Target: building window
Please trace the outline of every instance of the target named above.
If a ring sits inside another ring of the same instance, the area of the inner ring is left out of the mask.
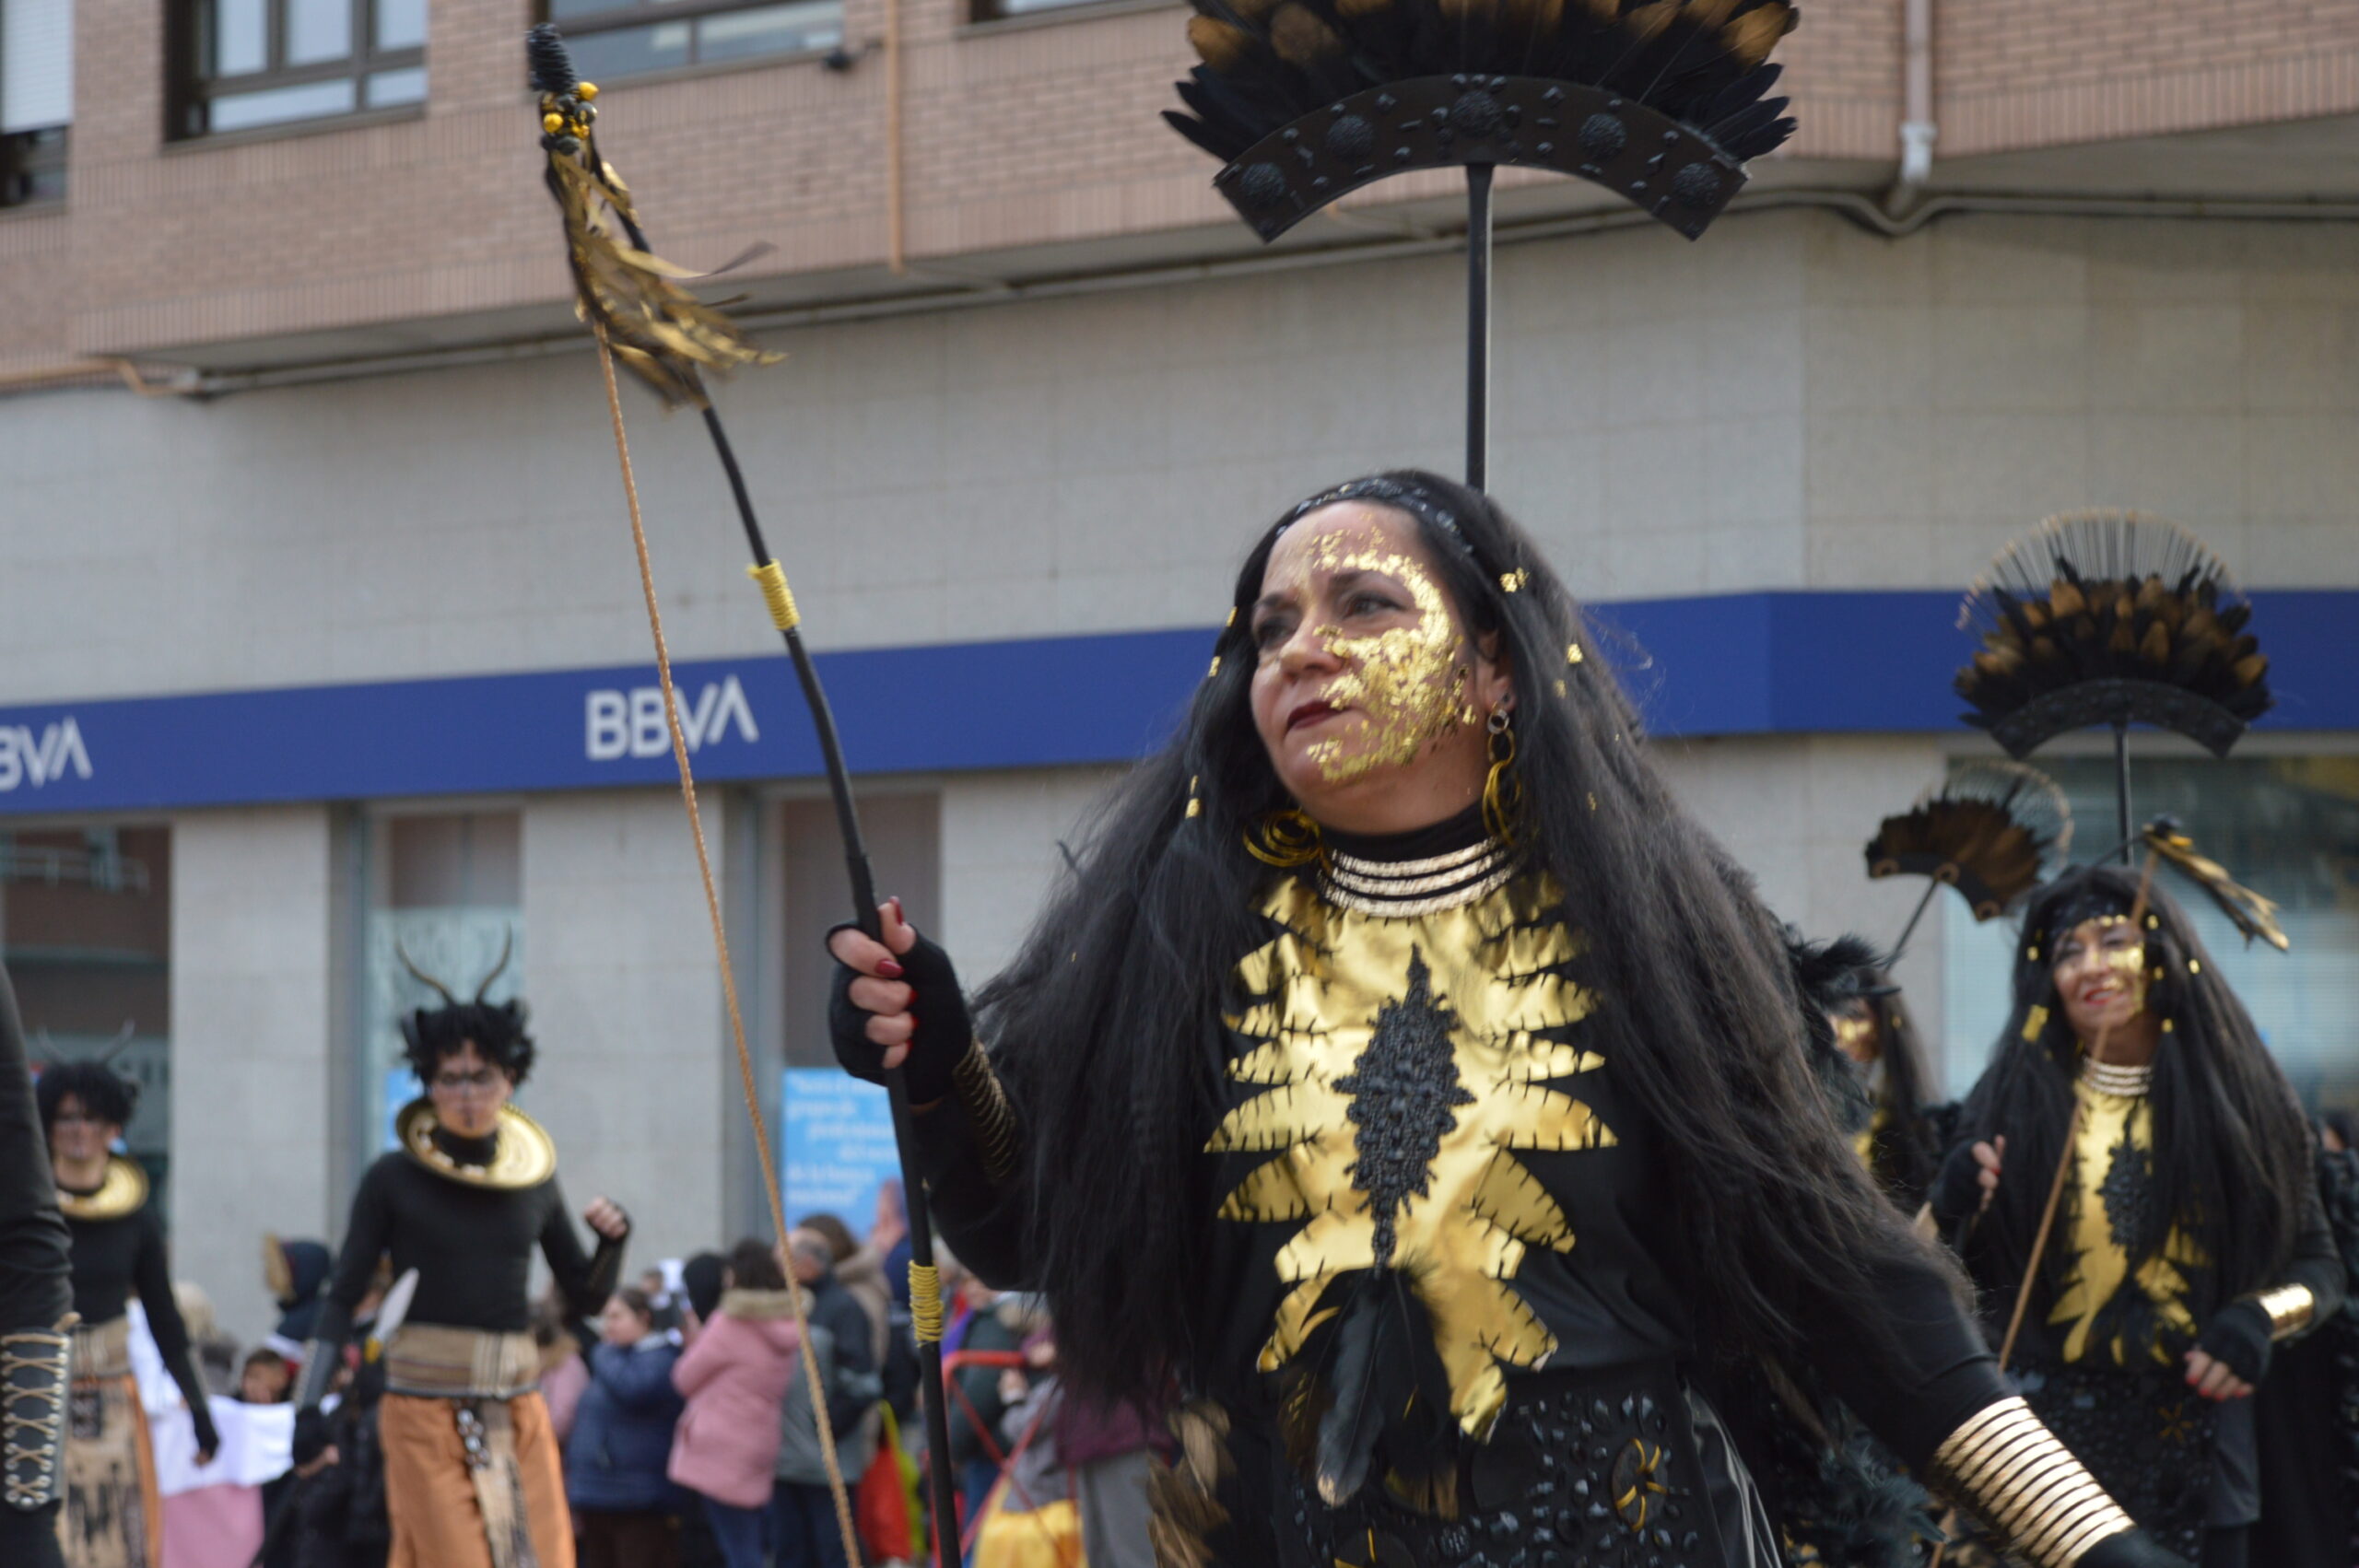
[[[2165,869],[2156,881],[2189,916],[2221,972],[2241,999],[2268,1047],[2297,1090],[2313,1106],[2359,1106],[2359,756],[2132,759],[2133,814],[2140,822],[2165,812],[2180,819],[2204,853],[2221,861],[2239,881],[2278,902],[2291,953],[2245,942],[2192,883]],[[1946,1078],[1952,1094],[1963,1094],[1979,1075],[2008,1014],[2015,921],[1974,924],[1954,907],[1946,925],[1943,1002]],[[2075,860],[2096,856],[2117,840],[2114,774],[2110,760],[2060,757],[2038,764],[2065,790],[2076,815]]]
[[[362,985],[363,1110],[370,1134],[363,1147],[363,1161],[393,1145],[392,1120],[402,1106],[423,1092],[405,1058],[400,1021],[410,1011],[442,1004],[434,989],[411,971],[413,965],[466,1001],[497,968],[485,1000],[502,1002],[522,992],[526,956],[521,895],[521,814],[513,811],[379,815],[367,823],[367,908]]]
[[[422,103],[426,96],[426,0],[192,0],[182,51],[189,67],[177,123],[178,135],[191,137]]]
[[[841,0],[728,0],[722,4],[696,5],[649,0],[546,0],[546,18],[561,26],[581,76],[598,82],[654,71],[835,49],[843,39]]]
[[[975,21],[981,22],[1083,8],[1102,3],[1102,0],[973,0],[971,15]]]
[[[133,1119],[123,1131],[123,1152],[146,1167],[164,1214],[169,1214],[169,1150],[171,1104],[170,926],[170,834],[168,826],[57,828],[0,832],[0,954],[13,980],[36,1071],[43,1062],[99,1058],[142,1088]]]
[[[73,13],[71,0],[0,0],[0,208],[63,200],[65,185],[68,129],[72,116],[73,61]]]

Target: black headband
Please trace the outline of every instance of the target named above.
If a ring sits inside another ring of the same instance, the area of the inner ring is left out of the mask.
[[[1347,481],[1297,504],[1278,524],[1278,533],[1313,511],[1342,501],[1357,500],[1376,502],[1400,509],[1440,530],[1472,559],[1474,552],[1455,514],[1415,487],[1389,477],[1374,476]]]
[[[2052,907],[2038,930],[2031,935],[2034,945],[2051,955],[2057,939],[2088,920],[2128,916],[2134,907],[2133,901],[2116,890],[2094,884],[2064,897]]]

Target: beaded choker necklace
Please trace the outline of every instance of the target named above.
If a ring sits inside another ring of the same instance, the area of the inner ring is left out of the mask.
[[[2134,1067],[2102,1062],[2093,1058],[2084,1057],[2081,1063],[2080,1079],[2099,1093],[2124,1097],[2142,1097],[2149,1093],[2154,1070],[2151,1064]]]
[[[1348,911],[1382,918],[1412,919],[1465,906],[1497,889],[1514,873],[1514,860],[1505,844],[1490,838],[1431,858],[1398,861],[1372,860],[1330,849],[1320,872],[1320,891],[1327,901]]]

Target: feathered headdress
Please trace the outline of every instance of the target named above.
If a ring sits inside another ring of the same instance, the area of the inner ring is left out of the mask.
[[[709,275],[675,265],[651,253],[626,184],[598,152],[593,131],[596,86],[579,79],[555,28],[541,23],[527,35],[528,61],[534,87],[541,95],[547,186],[561,211],[579,315],[603,333],[618,361],[654,391],[667,406],[707,406],[700,373],[776,362],[781,356],[755,347],[720,310],[698,298],[681,282]],[[739,264],[764,248],[757,247],[720,270]]]
[[[1265,240],[1343,194],[1396,172],[1452,165],[1510,164],[1546,168],[1602,183],[1694,239],[1745,182],[1744,160],[1778,146],[1794,129],[1782,99],[1765,98],[1779,74],[1766,57],[1797,19],[1788,0],[1196,0],[1188,37],[1203,62],[1178,89],[1191,112],[1166,111],[1173,127],[1226,164],[1215,183]]]
[[[1168,123],[1225,164],[1214,184],[1265,242],[1343,195],[1396,173],[1459,165],[1468,170],[1467,484],[1480,490],[1486,482],[1490,333],[1491,174],[1498,164],[1543,168],[1596,181],[1693,240],[1722,211],[1746,180],[1745,159],[1780,146],[1794,129],[1782,99],[1765,97],[1780,72],[1766,57],[1797,19],[1790,0],[1195,0],[1188,36],[1203,62],[1176,87],[1189,111],[1166,111]]]
[[[2070,848],[2073,830],[2071,811],[2061,790],[2045,775],[2025,766],[1993,762],[1963,766],[1938,788],[1927,790],[1908,812],[1884,818],[1864,849],[1870,878],[1920,874],[1932,881],[1916,913],[1920,916],[1939,885],[1956,887],[1979,922],[1996,918],[2036,886]],[[1917,925],[1914,916],[1895,946],[1895,959]]]
[[[1959,625],[1980,631],[1984,647],[1955,677],[1954,690],[1973,707],[1965,722],[1988,730],[2018,760],[2060,732],[2093,725],[2141,722],[2177,731],[2224,757],[2249,722],[2271,708],[2267,661],[2246,628],[2251,612],[2218,557],[2178,526],[2132,511],[2091,511],[2054,516],[2002,551],[1964,600]]]

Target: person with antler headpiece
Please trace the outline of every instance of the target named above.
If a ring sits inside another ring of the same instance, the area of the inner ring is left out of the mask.
[[[162,1558],[162,1515],[148,1429],[133,1371],[128,1303],[136,1295],[166,1369],[182,1394],[192,1416],[200,1464],[208,1462],[220,1444],[170,1278],[167,1243],[143,1166],[113,1150],[136,1105],[139,1085],[117,1074],[102,1058],[46,1064],[36,1087],[62,1211],[71,1230],[75,1312],[79,1316],[73,1344],[73,1414],[65,1451],[65,1552],[69,1568],[159,1568]]]
[[[2270,1370],[2273,1350],[2335,1316],[2344,1296],[2343,1267],[2312,1176],[2309,1133],[2295,1094],[2182,909],[2150,877],[2115,866],[2076,867],[2048,884],[2028,904],[2013,969],[2013,1006],[1988,1070],[1969,1095],[1931,1204],[1945,1235],[1963,1235],[1962,1253],[1992,1311],[1991,1336],[2013,1352],[2026,1398],[2146,1529],[2209,1568],[2238,1568],[2263,1501],[2249,1397]],[[2269,909],[2164,825],[2143,835],[2165,858],[2192,872],[2240,926],[2278,942]]]
[[[486,1000],[509,954],[466,1001],[412,964],[411,972],[443,1000],[401,1020],[409,1060],[427,1091],[396,1115],[397,1149],[380,1157],[363,1176],[296,1396],[298,1468],[314,1467],[329,1454],[320,1405],[381,1257],[419,1278],[406,1317],[384,1349],[385,1391],[378,1409],[393,1568],[569,1568],[575,1559],[556,1438],[540,1393],[528,1282],[534,1250],[542,1253],[574,1317],[594,1316],[617,1286],[629,1223],[620,1208],[600,1197],[582,1214],[598,1243],[584,1252],[556,1176],[557,1153],[547,1132],[509,1101],[536,1059],[522,1002]]]

